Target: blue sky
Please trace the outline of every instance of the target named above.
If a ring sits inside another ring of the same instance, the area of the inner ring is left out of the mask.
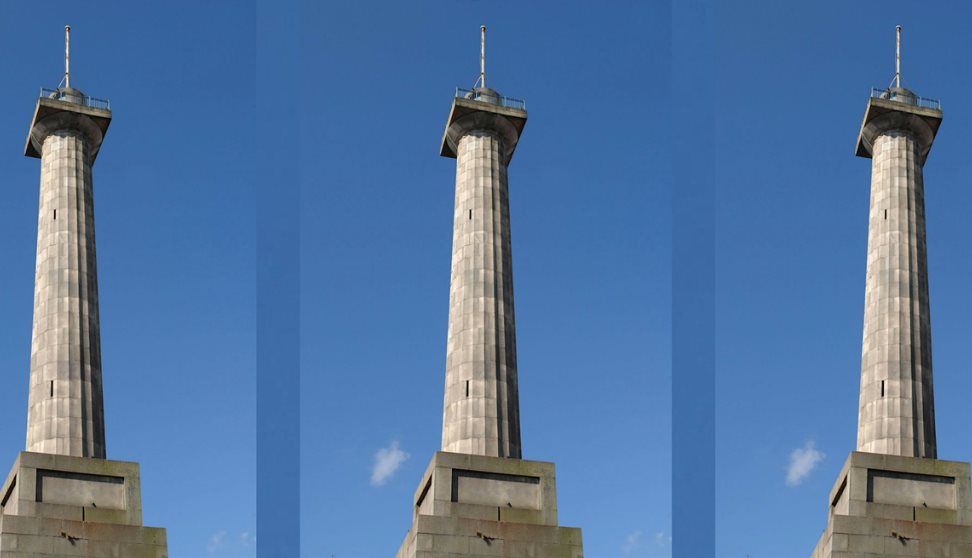
[[[826,524],[827,495],[845,458],[855,448],[866,245],[870,160],[854,157],[854,144],[871,87],[887,87],[894,73],[894,26],[903,25],[902,84],[920,95],[941,99],[945,118],[925,167],[925,186],[939,458],[966,461],[972,456],[967,398],[972,382],[966,369],[972,299],[967,294],[972,262],[968,256],[967,216],[972,194],[966,186],[971,164],[963,137],[972,107],[963,101],[972,85],[967,66],[969,8],[955,4],[827,2],[787,3],[756,1],[719,4],[718,75],[713,78],[716,109],[716,169],[717,555],[721,558],[808,556]],[[822,457],[794,487],[786,484],[792,453],[810,445]]]
[[[54,87],[61,76],[63,24],[73,25],[72,81],[90,95],[111,98],[116,116],[94,170],[109,457],[141,462],[145,524],[168,527],[171,556],[242,557],[255,555],[254,201],[260,140],[291,150],[300,181],[302,555],[311,558],[368,558],[392,554],[410,525],[410,500],[422,471],[439,445],[455,163],[436,152],[455,86],[471,87],[478,72],[478,26],[488,25],[488,84],[528,103],[530,118],[510,169],[510,180],[524,457],[557,463],[560,523],[583,528],[587,556],[656,558],[670,556],[672,130],[685,141],[706,130],[672,127],[671,64],[671,16],[667,2],[602,5],[568,1],[552,7],[508,2],[302,3],[296,59],[280,61],[298,80],[277,85],[297,116],[268,131],[254,126],[254,3],[181,1],[135,7],[122,2],[82,6],[54,0],[39,12],[29,2],[0,5],[0,45],[6,53],[0,107],[0,171],[7,188],[0,215],[4,271],[0,279],[0,459],[12,460],[24,441],[39,163],[21,153],[38,87]],[[960,135],[971,111],[961,100],[972,85],[966,62],[968,8],[904,4],[757,2],[719,3],[715,8],[714,74],[697,87],[712,90],[716,153],[684,164],[713,165],[716,182],[716,533],[719,558],[808,555],[826,523],[826,495],[855,440],[870,163],[852,152],[869,88],[887,86],[893,73],[894,25],[904,25],[903,85],[943,102],[945,119],[925,169],[939,456],[962,461],[972,456],[964,402],[972,381],[963,371],[972,301],[964,295],[972,265],[966,245],[969,161]],[[380,483],[372,481],[379,454],[392,458]],[[795,451],[811,464],[787,481]]]
[[[421,474],[440,442],[455,162],[438,156],[438,145],[455,86],[470,87],[478,75],[478,26],[487,24],[487,83],[506,95],[526,99],[530,117],[509,170],[524,458],[555,461],[558,475],[558,503],[561,525],[582,527],[588,556],[670,556],[670,303],[669,14],[665,3],[612,6],[577,2],[559,3],[555,9],[520,3],[444,2],[386,3],[380,8],[351,3],[303,3],[301,104],[302,518],[302,554],[307,557],[364,558],[393,555],[411,523],[411,498]],[[370,484],[377,452],[395,448],[408,456],[378,487]]]
[[[4,2],[0,7],[0,51],[5,52],[3,88],[0,93],[0,167],[5,197],[0,207],[0,252],[4,271],[0,276],[0,467],[5,471],[24,447],[40,161],[23,157],[23,147],[39,87],[56,87],[63,73],[63,25],[72,24],[72,83],[90,95],[111,99],[114,118],[94,169],[108,458],[141,462],[144,524],[167,527],[171,557],[253,556],[255,523],[254,484],[254,248],[252,163],[240,154],[252,152],[254,9],[238,2],[86,3],[49,1],[40,10],[34,2]]]

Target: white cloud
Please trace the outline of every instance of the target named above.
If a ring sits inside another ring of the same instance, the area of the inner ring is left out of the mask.
[[[671,558],[671,544],[672,538],[667,529],[653,530],[636,529],[625,535],[620,547],[620,556],[631,558]]]
[[[824,458],[825,454],[815,449],[813,440],[808,440],[803,447],[795,449],[791,452],[790,459],[786,480],[786,486],[798,486],[804,479]]]
[[[392,476],[403,462],[409,458],[409,454],[403,451],[399,447],[399,442],[396,440],[391,443],[389,447],[380,449],[376,452],[370,481],[372,486],[382,486]]]
[[[224,529],[213,534],[210,538],[207,544],[207,553],[211,555],[215,554],[223,549],[225,545],[225,538],[227,533]]]
[[[630,555],[636,551],[639,548],[642,535],[642,530],[636,530],[626,536],[622,549],[623,554]]]
[[[633,531],[626,535],[621,546],[621,555],[632,558],[665,557],[670,558],[671,535],[665,530],[645,533],[645,531],[639,529]]]

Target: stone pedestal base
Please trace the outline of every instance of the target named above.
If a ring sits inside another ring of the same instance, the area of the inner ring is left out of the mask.
[[[968,463],[857,452],[852,452],[845,464],[831,493],[828,525],[810,558],[859,558],[900,557],[947,558],[972,557],[972,496],[970,492],[970,467]]]
[[[550,463],[442,452],[437,452],[433,457],[415,494],[413,524],[395,558],[523,557],[536,558],[583,558],[581,529],[558,526],[554,465]]]
[[[139,466],[135,463],[27,452],[21,451],[0,492],[0,558],[54,557],[131,558],[167,558],[166,529],[142,527]]]

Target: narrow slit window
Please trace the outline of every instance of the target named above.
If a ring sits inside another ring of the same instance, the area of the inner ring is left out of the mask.
[[[885,395],[885,383],[882,379],[881,384],[881,397],[884,397]]]
[[[50,396],[53,397],[54,395],[54,381],[51,381],[50,384]]]
[[[466,383],[465,388],[466,393],[465,394],[468,399],[469,395],[469,382],[467,379]]]
[[[56,220],[57,218],[57,211],[55,208],[53,211],[53,219]]]
[[[468,211],[468,217],[470,221],[472,218],[472,211],[470,208]]]
[[[888,212],[888,211],[886,208],[884,211],[884,219],[887,220]]]

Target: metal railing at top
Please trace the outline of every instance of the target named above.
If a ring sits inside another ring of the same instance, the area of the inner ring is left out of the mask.
[[[872,88],[870,98],[878,98],[930,109],[941,110],[941,104],[939,100],[921,97],[916,95],[896,92],[889,89],[885,89]]]
[[[465,89],[457,87],[455,97],[479,101],[515,109],[526,110],[526,104],[525,100],[502,96],[503,95],[493,95],[476,90]]]
[[[109,100],[95,98],[84,95],[78,95],[71,92],[60,89],[53,89],[41,88],[40,93],[40,97],[64,101],[89,107],[107,110],[111,110]]]

